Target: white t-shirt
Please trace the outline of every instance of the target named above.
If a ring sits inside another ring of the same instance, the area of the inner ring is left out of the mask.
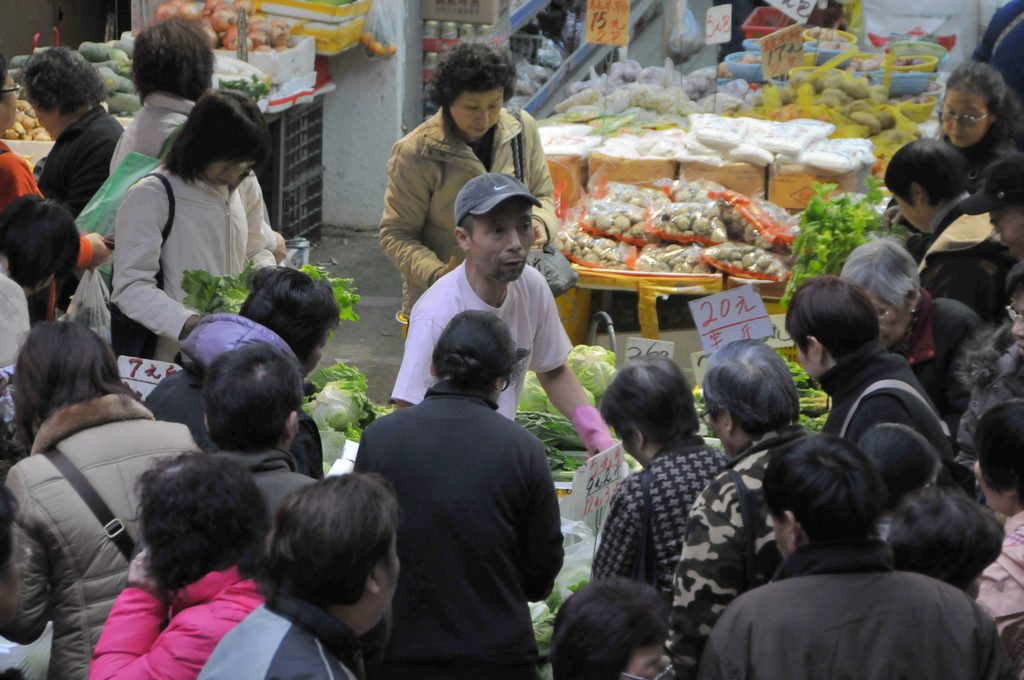
[[[423,400],[426,392],[437,380],[431,373],[432,355],[436,342],[451,319],[460,312],[472,310],[491,312],[506,322],[517,347],[530,351],[528,359],[529,369],[542,373],[556,369],[564,364],[572,345],[561,323],[553,296],[543,276],[528,265],[518,280],[509,284],[505,300],[500,308],[493,307],[481,300],[471,287],[463,264],[433,284],[416,303],[412,311],[402,364],[391,398],[415,404]],[[515,416],[525,377],[524,369],[513,384],[500,394],[498,411],[512,420]]]

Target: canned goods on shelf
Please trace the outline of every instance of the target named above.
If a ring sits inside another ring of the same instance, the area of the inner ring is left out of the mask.
[[[433,20],[423,21],[423,38],[428,39],[435,39],[440,37],[440,22]]]
[[[445,39],[457,39],[459,36],[459,30],[457,22],[444,22],[440,24],[440,38]]]

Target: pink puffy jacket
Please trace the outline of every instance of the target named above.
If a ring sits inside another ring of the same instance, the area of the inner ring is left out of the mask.
[[[211,573],[175,593],[169,605],[145,591],[131,587],[126,588],[117,599],[103,629],[90,666],[90,680],[119,679],[195,680],[221,638],[264,602],[252,579],[242,579],[236,567],[225,570]]]

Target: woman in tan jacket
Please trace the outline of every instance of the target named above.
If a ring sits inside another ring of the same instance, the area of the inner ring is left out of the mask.
[[[395,144],[387,168],[388,181],[380,227],[380,239],[383,250],[403,277],[403,316],[407,318],[413,305],[426,289],[465,258],[454,237],[455,220],[454,209],[455,197],[468,180],[491,171],[518,176],[543,205],[533,213],[538,246],[552,239],[558,228],[554,207],[553,186],[535,121],[527,112],[510,113],[503,105],[513,93],[515,70],[508,52],[484,43],[462,43],[448,51],[434,73],[428,96],[441,110]],[[522,167],[517,169],[515,145],[522,144]]]
[[[40,323],[29,333],[19,353],[14,378],[16,425],[20,436],[33,454],[15,464],[5,482],[20,504],[15,530],[23,553],[20,608],[13,621],[0,627],[0,635],[22,644],[36,640],[50,619],[54,625],[49,679],[86,680],[91,655],[109,611],[126,583],[129,562],[123,553],[138,535],[136,519],[139,503],[135,487],[139,477],[155,460],[197,448],[185,425],[158,422],[121,381],[112,352],[97,335],[80,323]],[[53,452],[58,449],[96,492],[115,519],[105,527],[58,467]],[[114,538],[120,524],[131,541]]]

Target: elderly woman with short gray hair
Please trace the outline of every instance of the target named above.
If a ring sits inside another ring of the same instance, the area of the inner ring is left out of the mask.
[[[879,325],[879,340],[891,351],[904,356],[955,438],[956,428],[968,404],[970,389],[957,376],[954,365],[959,359],[964,341],[982,326],[982,320],[974,311],[959,301],[943,298],[933,298],[929,292],[921,287],[918,267],[900,241],[891,236],[871,241],[855,249],[850,255],[842,271],[841,278],[862,287],[867,294],[878,315]]]

